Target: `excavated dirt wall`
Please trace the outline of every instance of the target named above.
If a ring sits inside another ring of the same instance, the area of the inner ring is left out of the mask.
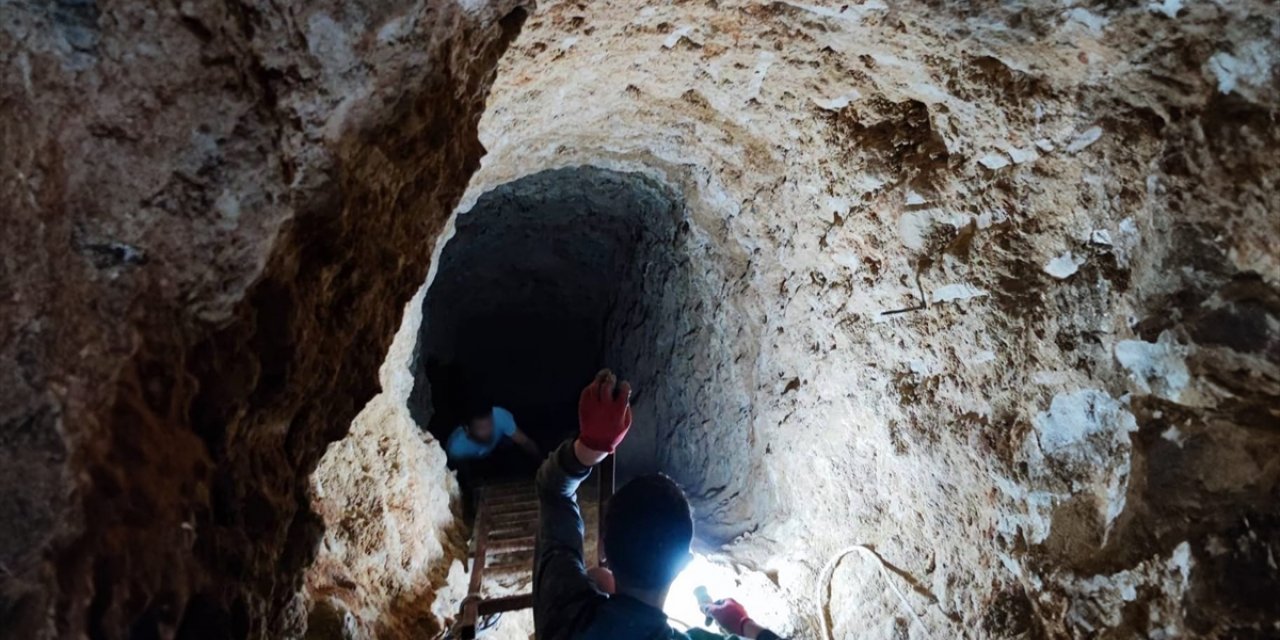
[[[320,520],[308,509],[307,478],[329,442],[344,436],[356,412],[371,396],[402,306],[425,276],[429,254],[418,250],[438,235],[483,152],[474,131],[497,60],[527,15],[520,2],[0,2],[0,217],[3,221],[0,333],[0,626],[5,637],[285,637],[303,628],[300,583],[321,535]]]

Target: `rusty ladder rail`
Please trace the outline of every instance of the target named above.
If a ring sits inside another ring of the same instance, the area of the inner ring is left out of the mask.
[[[492,519],[513,514],[530,514],[536,527],[536,489],[533,497],[535,509],[519,508],[525,504],[518,492],[490,495],[489,487],[481,487],[477,493],[478,504],[474,524],[473,546],[471,550],[472,567],[467,596],[463,600],[457,627],[458,637],[464,640],[473,640],[476,635],[476,624],[481,617],[503,612],[522,610],[533,606],[533,593],[527,593],[482,599],[481,594],[488,553],[496,549],[509,553],[533,550],[535,537],[508,522],[494,531],[514,531],[517,536],[490,540]],[[605,506],[615,491],[615,456],[609,455],[598,467],[598,518],[597,556],[600,566],[606,566],[603,544]]]

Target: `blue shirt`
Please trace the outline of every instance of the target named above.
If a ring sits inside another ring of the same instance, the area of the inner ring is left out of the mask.
[[[503,439],[511,437],[516,432],[516,425],[513,414],[504,408],[494,406],[492,410],[493,427],[493,435],[488,443],[478,442],[469,437],[464,426],[458,426],[451,434],[446,445],[446,451],[449,459],[462,460],[479,459],[489,456]]]

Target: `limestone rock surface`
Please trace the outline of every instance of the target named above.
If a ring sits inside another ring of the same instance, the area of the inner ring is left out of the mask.
[[[324,537],[314,563],[306,570],[305,591],[309,613],[307,639],[434,637],[456,613],[459,600],[466,594],[465,573],[458,577],[466,550],[466,536],[459,512],[457,483],[445,468],[445,451],[411,418],[407,401],[414,382],[410,370],[417,338],[412,329],[421,321],[422,289],[406,307],[406,316],[379,374],[382,390],[356,417],[346,437],[330,446],[311,477],[312,507],[324,524]]]
[[[611,365],[637,384],[637,424],[656,431],[658,465],[681,481],[697,502],[701,535],[788,590],[799,628],[836,637],[1240,637],[1279,633],[1280,463],[1280,231],[1277,14],[1269,3],[1159,3],[689,2],[637,4],[543,2],[502,64],[480,134],[489,151],[462,207],[503,184],[548,170],[586,166],[641,173],[681,194],[686,208],[668,250],[696,274],[673,311],[625,327],[648,336]],[[876,561],[850,544],[874,548]]]
[[[632,466],[671,473],[695,500],[699,537],[752,583],[770,583],[785,599],[765,622],[804,637],[1272,637],[1280,631],[1280,190],[1280,15],[1269,2],[967,2],[878,1],[543,2],[527,21],[520,1],[322,2],[308,3],[4,2],[0,29],[0,189],[4,260],[0,291],[0,629],[17,637],[422,637],[445,625],[465,585],[455,483],[414,411],[415,386],[429,272],[454,228],[448,213],[589,166],[584,184],[639,185],[664,196],[660,224],[642,220],[631,260],[645,268],[621,280],[604,331],[608,364],[637,386]]]

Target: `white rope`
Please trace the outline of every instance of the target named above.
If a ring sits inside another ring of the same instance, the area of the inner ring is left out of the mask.
[[[886,583],[898,597],[903,607],[924,633],[926,638],[931,637],[928,629],[910,605],[904,593],[896,586],[884,561],[872,548],[866,545],[859,544],[844,548],[838,552],[828,561],[819,577],[819,587],[818,597],[815,602],[820,605],[819,618],[823,640],[835,640],[832,631],[828,626],[827,619],[829,608],[830,582],[833,577],[834,570],[840,560],[850,553],[857,551],[874,560]]]

